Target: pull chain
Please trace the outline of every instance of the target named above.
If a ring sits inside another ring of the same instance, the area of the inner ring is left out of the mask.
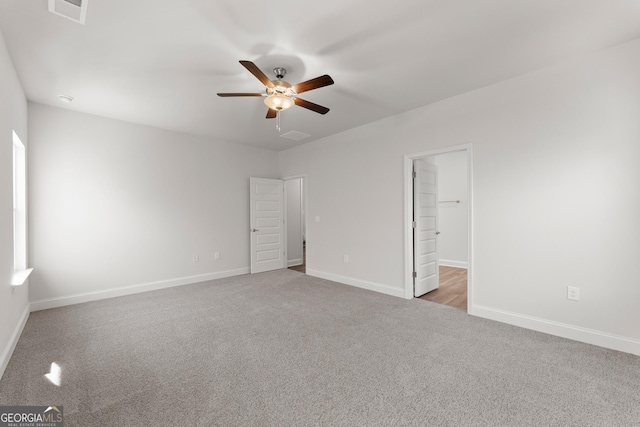
[[[276,115],[276,128],[277,132],[280,132],[281,129],[280,124],[280,112],[277,112]]]

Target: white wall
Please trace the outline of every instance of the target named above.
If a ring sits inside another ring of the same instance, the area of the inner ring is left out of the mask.
[[[439,195],[438,218],[438,229],[441,233],[438,240],[439,245],[438,252],[441,265],[464,268],[468,266],[468,174],[467,155],[466,151],[455,151],[433,156],[434,162],[438,167],[438,191]],[[458,199],[461,203],[447,203]]]
[[[3,37],[0,32],[0,237],[0,378],[3,373],[17,339],[28,316],[28,282],[21,287],[13,288],[11,284],[13,269],[13,132],[15,131],[27,148],[27,158],[29,154],[29,143],[27,137],[27,103],[25,95],[10,58]]]
[[[279,178],[277,153],[271,151],[224,143],[145,126],[29,103],[30,154],[31,260],[35,269],[31,281],[31,299],[37,309],[126,293],[249,272],[249,176]],[[214,260],[214,252],[220,252],[221,260]],[[199,255],[199,262],[193,262],[193,254]],[[137,289],[113,290],[124,287]]]
[[[473,206],[472,313],[581,340],[640,354],[640,288],[637,284],[640,273],[640,166],[640,78],[640,40],[635,41],[453,98],[282,152],[280,162],[283,176],[308,173],[308,217],[320,216],[321,222],[309,221],[308,273],[400,296],[404,295],[404,246],[403,155],[469,143],[473,145]],[[566,300],[566,285],[580,286],[580,302]],[[345,253],[351,255],[349,264],[342,261]]]

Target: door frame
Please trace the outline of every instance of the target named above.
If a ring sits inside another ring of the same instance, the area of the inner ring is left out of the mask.
[[[308,233],[309,228],[308,225],[308,205],[307,207],[308,199],[308,180],[306,172],[305,174],[300,174],[282,177],[282,181],[288,181],[302,178],[302,190],[303,194],[302,203],[302,208],[304,212],[302,216],[305,226],[305,235],[306,239],[302,243],[306,242],[308,247],[309,238]],[[285,248],[285,255],[287,259],[285,262],[285,268],[288,268],[288,226],[289,222],[287,216],[287,196],[285,190],[284,199],[284,204],[285,208],[284,210],[285,226],[284,230],[285,234],[284,238]],[[308,251],[305,261],[305,265],[308,265]]]
[[[413,259],[414,255],[413,240],[413,161],[424,157],[458,151],[465,151],[467,155],[467,180],[468,202],[467,206],[468,212],[468,241],[467,245],[468,255],[467,278],[467,314],[473,314],[473,264],[473,246],[472,242],[473,230],[473,157],[472,145],[471,143],[414,153],[404,155],[404,233],[405,247],[404,286],[404,295],[406,299],[410,299],[414,298],[413,293]]]

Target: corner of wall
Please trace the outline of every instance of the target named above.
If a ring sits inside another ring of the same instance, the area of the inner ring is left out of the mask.
[[[9,341],[0,355],[0,381],[8,365],[23,330],[29,317],[30,311],[30,305],[27,305],[22,315],[11,336]]]

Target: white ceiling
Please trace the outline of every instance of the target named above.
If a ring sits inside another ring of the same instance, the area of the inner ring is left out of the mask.
[[[0,5],[0,27],[29,101],[223,140],[281,150],[539,69],[582,53],[602,49],[640,37],[640,0],[325,0],[321,2],[286,0],[275,2],[243,0],[89,0],[85,26],[48,12],[47,0],[1,0]],[[252,60],[271,78],[274,66],[285,67],[288,73],[285,79],[293,84],[324,74],[331,75],[336,84],[304,93],[301,97],[332,109],[324,116],[296,106],[282,114],[282,134],[276,132],[274,120],[265,120],[266,109],[261,98],[219,98],[217,92],[262,92],[265,87],[237,61]],[[312,135],[299,143],[279,137],[291,130]],[[62,104],[57,97],[62,93],[76,98],[72,104]]]

